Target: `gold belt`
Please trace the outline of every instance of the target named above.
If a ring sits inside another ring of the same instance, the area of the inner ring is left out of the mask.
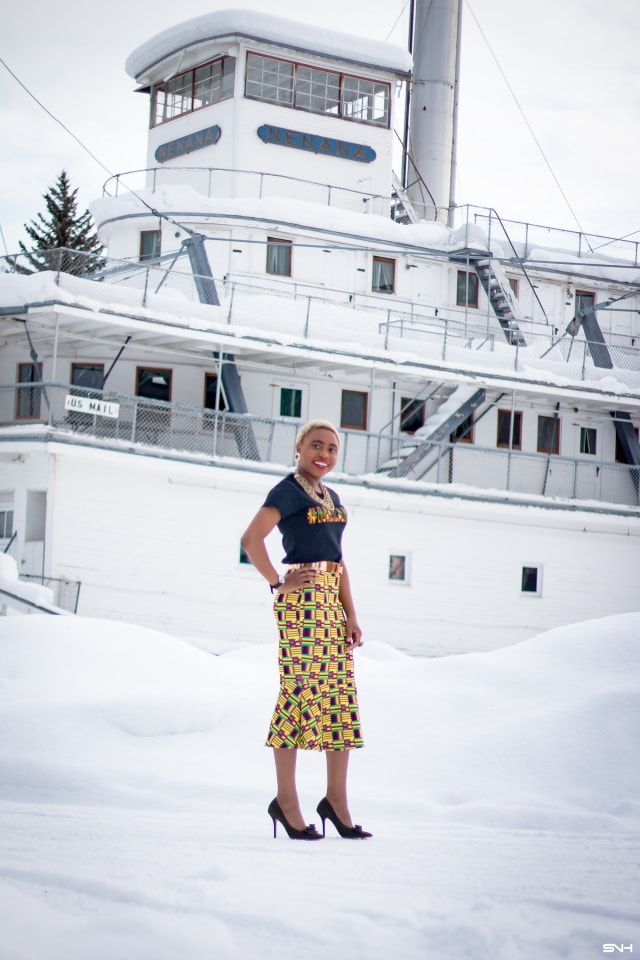
[[[317,561],[315,562],[296,563],[288,565],[288,570],[312,569],[318,572],[341,573],[343,569],[343,567],[341,563],[327,561]]]

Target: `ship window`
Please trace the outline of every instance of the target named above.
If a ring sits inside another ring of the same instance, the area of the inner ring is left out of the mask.
[[[616,431],[615,448],[615,462],[618,463],[626,464],[629,462],[626,456],[618,435]],[[640,428],[634,428],[637,437],[640,441]]]
[[[197,68],[195,72],[193,103],[193,109],[198,109],[232,96],[235,76],[235,58],[224,58]]]
[[[286,104],[293,104],[293,83],[294,65],[289,62],[249,53],[247,60],[246,95],[257,99]]]
[[[13,510],[0,510],[0,540],[9,539],[13,536]]]
[[[180,74],[153,87],[152,96],[152,126],[168,122],[176,117],[210,105],[233,95],[235,71],[235,57],[223,57]]]
[[[393,582],[408,583],[408,557],[403,554],[391,554],[389,557],[389,562],[388,579]]]
[[[292,246],[291,241],[274,238],[269,237],[267,242],[266,273],[283,276],[291,276],[291,254]]]
[[[286,417],[301,418],[302,398],[302,391],[299,389],[282,387],[280,390],[280,416]]]
[[[18,380],[19,386],[17,392],[16,418],[40,418],[41,393],[43,389],[39,386],[33,387],[27,385],[42,382],[42,363],[21,363],[18,368]]]
[[[472,444],[474,442],[473,429],[473,415],[470,415],[461,422],[450,435],[450,442],[455,443],[468,443]]]
[[[580,430],[580,453],[583,454],[596,455],[596,442],[597,432],[595,428],[581,427]]]
[[[542,589],[542,568],[535,566],[522,566],[521,588],[521,592],[529,594],[541,595]]]
[[[555,454],[559,454],[559,445],[560,423],[558,417],[538,416],[537,451],[541,453]]]
[[[136,395],[143,398],[152,399],[163,401],[169,401],[171,389],[171,370],[165,369],[138,368],[137,372]]]
[[[388,125],[388,106],[389,88],[387,84],[379,83],[364,79],[345,75],[343,84],[342,109],[342,115],[346,118]]]
[[[208,410],[218,410],[223,411],[227,409],[227,405],[221,383],[220,384],[217,373],[205,373],[205,386],[204,407]]]
[[[153,259],[157,259],[160,255],[161,251],[161,230],[152,230],[150,231],[142,231],[140,235],[139,260],[142,261]]]
[[[341,427],[348,429],[354,429],[365,430],[367,426],[368,400],[368,393],[349,390],[342,390],[341,413]]]
[[[289,61],[248,53],[247,58],[245,93],[247,97],[319,113],[338,115],[348,120],[389,126],[390,85],[386,83],[310,67]]]
[[[400,428],[401,432],[414,433],[424,425],[425,411],[425,405],[424,401],[410,398],[401,397]]]
[[[522,413],[517,411],[503,410],[498,410],[497,443],[497,447],[521,450]]]
[[[316,112],[338,114],[340,109],[340,75],[321,70],[301,66],[297,68],[295,91],[295,107]]]
[[[375,292],[394,293],[395,266],[395,261],[392,259],[377,257],[373,256],[372,284],[372,290]]]
[[[479,285],[477,274],[460,270],[457,273],[457,291],[456,302],[458,306],[478,307]]]
[[[103,386],[104,376],[104,364],[85,364],[73,363],[71,370],[71,383],[75,386],[95,390],[101,390]]]

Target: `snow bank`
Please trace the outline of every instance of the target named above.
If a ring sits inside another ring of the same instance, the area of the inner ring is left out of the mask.
[[[578,960],[601,955],[603,944],[637,941],[640,762],[640,612],[565,627],[497,652],[418,661],[377,642],[358,651],[357,671],[367,747],[352,757],[351,806],[358,820],[375,833],[371,842],[353,844],[331,833],[318,845],[273,839],[265,808],[274,791],[271,753],[262,746],[276,691],[275,643],[215,655],[155,631],[97,620],[35,616],[0,619],[0,829],[4,839],[0,878],[0,923],[6,960],[172,960],[181,955],[193,960],[275,960],[301,947],[309,960],[343,953],[358,960],[421,960],[441,956],[458,960]],[[324,788],[322,757],[304,753],[299,756],[299,790],[308,819]]]
[[[373,796],[393,806],[399,793],[410,795],[415,808],[432,808],[438,815],[492,826],[502,820],[519,827],[579,825],[583,818],[620,831],[640,819],[639,739],[628,735],[640,727],[640,613],[566,627],[517,645],[490,653],[417,661],[379,643],[359,657],[358,672],[368,750],[361,774]],[[5,759],[13,772],[0,788],[3,798],[58,800],[73,794],[74,802],[98,802],[107,795],[146,803],[173,802],[195,786],[206,793],[229,779],[208,757],[252,755],[260,751],[276,688],[275,649],[270,645],[240,649],[217,656],[166,635],[127,625],[88,619],[28,617],[0,621],[0,660],[5,687],[1,712]],[[240,765],[233,777],[238,790],[255,786],[253,773],[243,778]],[[402,703],[389,708],[388,689],[397,691]],[[398,745],[397,710],[401,713],[403,745]]]

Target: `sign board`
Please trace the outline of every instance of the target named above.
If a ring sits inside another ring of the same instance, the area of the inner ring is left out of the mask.
[[[83,396],[67,395],[65,398],[65,409],[76,412],[89,414],[117,419],[119,415],[119,404]]]
[[[377,157],[375,150],[369,146],[303,132],[263,124],[257,131],[259,137],[266,144],[272,143],[321,155],[331,156],[366,163],[372,163]]]
[[[157,162],[162,163],[217,143],[221,135],[221,128],[217,125],[213,125],[202,130],[192,133],[158,146],[154,155]]]

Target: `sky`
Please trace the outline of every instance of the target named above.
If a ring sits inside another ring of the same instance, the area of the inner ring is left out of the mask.
[[[134,625],[72,616],[0,616],[0,919],[2,960],[212,960],[274,960],[298,954],[313,960],[339,955],[358,960],[428,960],[588,960],[602,956],[604,944],[640,946],[640,805],[640,709],[639,612],[561,627],[501,650],[431,659],[408,657],[387,644],[366,641],[355,656],[365,746],[350,757],[350,806],[354,819],[374,835],[367,841],[343,841],[328,823],[326,839],[312,844],[290,841],[280,826],[275,840],[266,807],[275,793],[272,753],[262,745],[277,692],[275,627],[267,610],[273,641],[225,650],[212,634],[195,644]],[[321,825],[315,808],[324,793],[324,759],[304,751],[297,760],[300,797],[306,820]],[[16,571],[5,556],[0,567],[0,585],[15,586]]]
[[[595,0],[515,0],[465,0],[459,129],[457,202],[494,207],[501,217],[615,237],[633,234],[640,239],[640,205],[636,200],[637,146],[640,141],[640,87],[637,70],[637,37],[640,26],[640,8],[635,0],[611,0],[605,5]],[[77,0],[32,0],[27,23],[20,4],[11,4],[3,11],[0,56],[21,81],[101,162],[96,162],[38,106],[0,63],[0,127],[3,147],[0,157],[0,252],[16,252],[19,239],[26,240],[22,227],[44,209],[42,197],[64,167],[78,192],[81,211],[100,193],[108,174],[140,168],[144,164],[149,98],[133,92],[134,84],[123,69],[127,55],[150,36],[185,19],[234,5],[250,8],[251,0],[192,0],[179,11],[169,0],[135,4],[113,0],[98,20],[93,6]],[[408,27],[408,0],[325,0],[321,5],[297,4],[297,19],[405,46]],[[291,15],[291,0],[253,1],[256,7],[280,15]]]

